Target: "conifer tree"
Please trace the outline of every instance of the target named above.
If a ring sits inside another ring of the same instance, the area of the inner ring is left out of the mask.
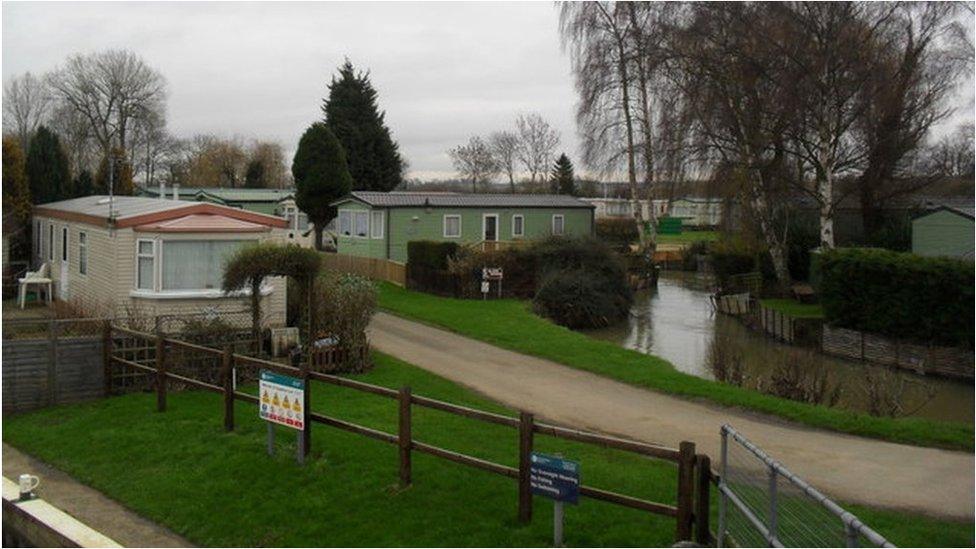
[[[556,194],[575,195],[576,193],[574,170],[573,166],[567,155],[563,152],[557,160],[552,170],[550,178],[551,191]]]
[[[31,196],[36,203],[44,203],[56,201],[68,198],[70,189],[70,172],[68,159],[61,146],[58,136],[42,124],[31,139],[26,160],[26,173]]]
[[[292,165],[292,172],[296,189],[296,204],[299,209],[307,213],[310,221],[314,224],[316,249],[322,249],[322,233],[324,226],[336,216],[336,209],[329,204],[349,193],[352,186],[352,179],[349,172],[344,151],[338,139],[324,123],[319,122],[311,125],[301,137]]]
[[[354,190],[390,191],[401,183],[405,164],[385,122],[385,113],[377,106],[377,93],[370,82],[368,72],[357,72],[347,59],[329,86],[329,95],[322,108],[325,116],[325,122],[338,139],[344,149]]]

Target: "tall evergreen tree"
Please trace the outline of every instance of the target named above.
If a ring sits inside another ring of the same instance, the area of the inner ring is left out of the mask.
[[[576,194],[575,178],[573,165],[567,155],[563,152],[557,160],[551,172],[550,183],[552,192],[557,194],[574,195]]]
[[[69,161],[62,148],[58,136],[42,124],[31,139],[26,161],[26,170],[30,193],[36,203],[47,203],[67,198],[70,190],[70,176]]]
[[[91,173],[87,170],[82,170],[78,176],[74,180],[72,184],[72,195],[75,197],[82,197],[92,195],[95,191],[95,184]]]
[[[405,164],[384,120],[386,114],[378,109],[377,93],[370,82],[368,73],[356,72],[347,59],[340,69],[338,77],[334,76],[329,87],[329,95],[322,108],[325,115],[325,122],[339,140],[346,154],[349,169],[355,190],[391,191],[401,183]]]
[[[3,138],[2,143],[2,195],[4,214],[10,214],[14,215],[18,225],[24,227],[12,238],[11,255],[16,258],[27,258],[30,254],[29,250],[30,236],[31,197],[26,172],[26,161],[18,138],[12,136]]]
[[[254,159],[249,162],[245,175],[245,188],[262,188],[266,186],[265,184],[264,177],[265,170],[263,162],[259,159]]]
[[[352,187],[352,181],[347,164],[345,153],[340,142],[326,124],[319,122],[311,125],[301,137],[292,165],[292,172],[296,189],[296,204],[299,209],[307,213],[310,221],[314,224],[316,249],[322,249],[322,228],[336,216],[336,209],[328,204],[349,193]]]

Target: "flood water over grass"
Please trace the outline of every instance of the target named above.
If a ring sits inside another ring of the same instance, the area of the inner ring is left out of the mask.
[[[715,379],[709,358],[715,346],[723,344],[741,359],[743,377],[747,386],[767,382],[777,369],[800,353],[807,358],[802,364],[825,368],[828,384],[839,386],[838,407],[865,412],[869,400],[866,395],[869,384],[881,384],[884,394],[901,400],[902,407],[918,416],[933,419],[974,422],[974,387],[972,382],[951,380],[933,376],[921,376],[910,372],[827,356],[812,349],[805,353],[802,348],[780,343],[748,328],[737,319],[715,312],[709,302],[709,286],[690,273],[662,273],[657,290],[639,292],[627,321],[608,328],[586,332],[589,336],[617,343],[624,347],[664,358],[682,372],[709,379]]]

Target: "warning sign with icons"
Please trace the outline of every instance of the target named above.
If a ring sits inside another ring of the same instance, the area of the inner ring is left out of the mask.
[[[260,397],[259,414],[261,419],[296,429],[301,430],[305,429],[303,409],[304,397],[304,382],[300,379],[282,375],[263,369],[260,373],[259,392]]]

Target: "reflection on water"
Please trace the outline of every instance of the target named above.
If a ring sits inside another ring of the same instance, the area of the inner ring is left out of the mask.
[[[737,319],[714,312],[709,302],[709,288],[693,275],[682,273],[662,273],[657,290],[638,292],[628,321],[607,328],[585,332],[590,336],[615,342],[625,347],[661,357],[671,362],[678,370],[700,377],[712,379],[708,356],[717,339],[732,342],[742,359],[745,378],[755,380],[768,379],[774,371],[788,361],[797,348],[783,344],[747,328]],[[826,369],[832,382],[840,385],[841,392],[837,406],[850,409],[865,410],[870,383],[886,385],[882,393],[900,396],[904,410],[917,410],[915,415],[930,418],[974,422],[974,389],[972,383],[919,375],[860,362],[845,360],[816,353],[816,361]]]

